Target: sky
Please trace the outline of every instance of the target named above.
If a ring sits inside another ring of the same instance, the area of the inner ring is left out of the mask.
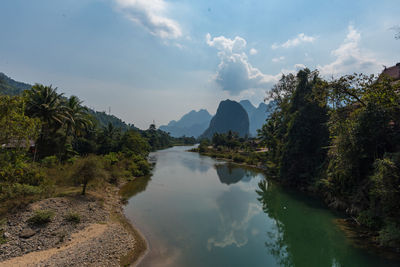
[[[205,108],[213,115],[221,100],[230,99],[236,100],[249,99],[255,106],[263,101],[267,91],[285,74],[304,68],[318,69],[323,77],[330,78],[356,72],[379,74],[385,66],[391,66],[400,61],[400,40],[394,38],[400,26],[400,6],[398,0],[245,0],[37,0],[1,0],[0,7],[0,71],[18,81],[53,85],[68,96],[77,95],[88,106],[100,111],[108,111],[127,122],[146,130],[153,119],[158,126],[177,119],[191,110]]]

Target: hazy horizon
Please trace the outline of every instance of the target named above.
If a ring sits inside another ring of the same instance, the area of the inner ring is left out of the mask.
[[[84,104],[99,111],[108,111],[110,106],[112,114],[141,128],[147,128],[154,119],[158,126],[178,119],[191,110],[207,109],[213,115],[220,101],[227,99],[239,100],[248,99],[256,106],[263,101],[266,91],[279,80],[282,73],[293,72],[304,67],[318,69],[325,78],[356,72],[380,74],[384,66],[391,66],[400,61],[400,40],[394,39],[400,23],[398,2],[393,0],[379,1],[310,1],[286,0],[260,1],[128,0],[87,0],[65,1],[43,0],[36,1],[20,0],[3,0],[0,6],[0,22],[4,25],[0,45],[0,70],[15,80],[30,83],[51,84],[67,95],[76,95],[84,100]]]

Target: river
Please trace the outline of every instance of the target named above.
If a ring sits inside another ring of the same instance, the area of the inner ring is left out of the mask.
[[[399,266],[399,262],[388,260],[353,245],[352,239],[347,238],[336,222],[339,216],[327,209],[318,201],[295,191],[286,190],[269,180],[261,172],[232,165],[187,151],[190,147],[174,147],[151,154],[157,160],[151,177],[138,179],[123,188],[124,195],[130,197],[125,209],[125,214],[143,234],[149,242],[149,251],[139,266],[310,266]]]

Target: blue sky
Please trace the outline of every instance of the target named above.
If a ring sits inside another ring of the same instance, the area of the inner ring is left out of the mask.
[[[305,66],[312,69],[318,68],[323,76],[330,77],[356,72],[379,73],[385,65],[390,66],[400,61],[400,40],[396,40],[393,27],[400,26],[400,6],[398,0],[365,1],[357,0],[350,1],[272,0],[267,1],[243,0],[217,0],[211,1],[173,0],[2,0],[0,4],[0,22],[2,26],[0,45],[0,70],[15,79],[31,83],[51,84],[67,95],[77,95],[89,106],[98,110],[105,110],[111,107],[111,112],[128,122],[145,129],[154,120],[159,125],[178,118],[192,109],[206,108],[213,114],[220,101],[227,98],[238,100],[249,99],[256,105],[263,100],[265,93],[279,78],[282,73],[293,72]]]

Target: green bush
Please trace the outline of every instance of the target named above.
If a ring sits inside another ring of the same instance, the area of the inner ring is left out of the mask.
[[[380,223],[379,219],[375,216],[373,215],[371,211],[367,210],[368,211],[364,211],[360,212],[357,218],[358,221],[363,225],[369,227],[367,228],[375,229],[379,229],[380,225]]]
[[[57,157],[53,155],[54,156],[48,156],[42,159],[41,162],[42,165],[49,168],[56,166],[59,162],[58,158]]]
[[[71,211],[69,212],[65,215],[65,220],[72,223],[76,224],[80,223],[81,219],[81,218],[80,214],[76,212]]]
[[[110,152],[110,153],[104,156],[104,159],[107,164],[112,165],[116,164],[119,160],[119,156],[118,154],[114,152]]]
[[[400,227],[394,222],[388,222],[383,229],[379,231],[378,241],[379,240],[380,241],[381,245],[388,246],[398,247],[400,244]]]
[[[241,163],[245,161],[246,159],[246,158],[240,155],[234,155],[233,157],[233,161],[239,163]]]
[[[15,183],[11,184],[6,183],[2,183],[1,185],[0,183],[0,201],[2,201],[24,197],[38,195],[42,194],[44,192],[44,188],[41,186],[34,186],[26,184]]]
[[[28,223],[35,225],[41,225],[49,223],[53,218],[55,214],[54,215],[54,211],[50,210],[38,210],[36,211],[35,211],[34,215],[28,219]]]

